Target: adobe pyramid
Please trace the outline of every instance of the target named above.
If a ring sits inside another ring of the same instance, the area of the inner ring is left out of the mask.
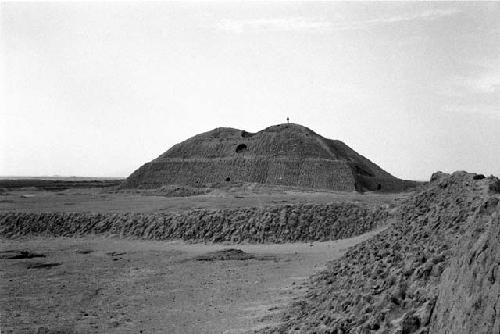
[[[232,128],[218,128],[195,136],[175,145],[157,158],[134,171],[126,180],[124,186],[129,187],[156,188],[165,185],[185,185],[197,187],[215,186],[229,182],[247,182],[346,191],[361,190],[402,190],[408,183],[393,176],[340,141],[327,139],[300,125],[287,123],[269,127],[256,133],[252,133]]]

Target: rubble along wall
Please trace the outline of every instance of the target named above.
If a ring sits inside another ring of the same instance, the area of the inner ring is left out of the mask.
[[[386,208],[374,208],[350,203],[285,205],[259,208],[246,208],[215,210],[194,210],[181,213],[159,213],[155,214],[133,213],[107,214],[73,213],[0,213],[0,236],[8,238],[27,236],[57,236],[72,237],[93,234],[116,234],[122,237],[133,237],[157,240],[181,239],[192,241],[264,243],[278,243],[302,241],[333,240],[352,237],[372,230],[384,224],[389,216]]]
[[[354,191],[356,183],[351,169],[346,162],[321,159],[298,159],[297,160],[257,158],[193,159],[170,159],[166,161],[149,163],[134,172],[125,183],[125,187],[135,187],[139,186],[149,188],[158,187],[165,184],[183,184],[197,187],[227,182],[246,182],[272,184],[344,191]],[[380,182],[386,183],[386,179]]]

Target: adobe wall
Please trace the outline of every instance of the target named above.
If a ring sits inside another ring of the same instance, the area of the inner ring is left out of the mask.
[[[479,334],[500,333],[500,208],[498,198],[493,201],[487,202],[476,216],[472,227],[462,239],[457,247],[458,253],[452,260],[448,269],[444,271],[438,291],[438,296],[432,319],[429,333],[438,334],[462,334],[475,333]],[[487,210],[496,208],[496,212],[490,215]]]
[[[74,237],[98,234],[159,240],[183,239],[191,241],[265,243],[277,243],[303,241],[334,240],[352,237],[374,229],[385,224],[389,216],[388,211],[383,208],[376,208],[349,203],[336,203],[332,204],[308,204],[286,205],[258,208],[246,208],[215,210],[194,210],[181,213],[157,213],[153,214],[139,213],[102,214],[84,213],[0,213],[0,237],[13,238],[28,236],[63,237]]]
[[[329,263],[326,270],[313,275],[309,282],[307,294],[290,305],[283,315],[281,323],[258,331],[263,334],[296,332],[305,333],[358,333],[423,334],[498,334],[500,329],[500,281],[499,276],[500,238],[500,182],[496,177],[485,178],[481,175],[456,172],[452,174],[434,173],[430,182],[405,199],[398,205],[391,224],[383,231],[372,238],[349,249],[344,256]]]

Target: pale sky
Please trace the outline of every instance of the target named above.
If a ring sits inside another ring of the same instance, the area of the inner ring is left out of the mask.
[[[500,3],[430,3],[316,3],[254,2],[248,3],[96,2],[34,3],[2,2],[0,18],[1,93],[0,102],[0,175],[21,176],[126,176],[144,163],[156,157],[178,142],[216,127],[227,126],[254,132],[287,120],[306,126],[328,138],[341,140],[398,178],[426,180],[436,170],[449,172],[460,170],[500,175]]]

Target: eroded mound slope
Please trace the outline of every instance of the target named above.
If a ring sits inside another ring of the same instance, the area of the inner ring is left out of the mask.
[[[478,175],[457,172],[451,175],[441,173],[433,175],[432,182],[413,196],[409,198],[400,206],[394,223],[387,229],[373,238],[349,250],[342,259],[329,263],[328,269],[312,277],[309,291],[303,300],[292,305],[286,312],[281,325],[262,331],[268,333],[458,333],[499,333],[500,311],[499,291],[500,287],[499,266],[499,219],[500,209],[498,203],[500,183],[496,178],[482,178]]]
[[[219,128],[195,136],[174,146],[157,158],[141,167],[129,176],[124,184],[125,187],[133,187],[154,188],[170,184],[187,185],[196,187],[215,186],[231,182],[245,182],[306,187],[311,188],[341,190],[400,190],[415,184],[396,178],[340,141],[327,139],[307,128],[296,124],[281,124],[264,129],[254,134],[241,130],[230,128]]]

